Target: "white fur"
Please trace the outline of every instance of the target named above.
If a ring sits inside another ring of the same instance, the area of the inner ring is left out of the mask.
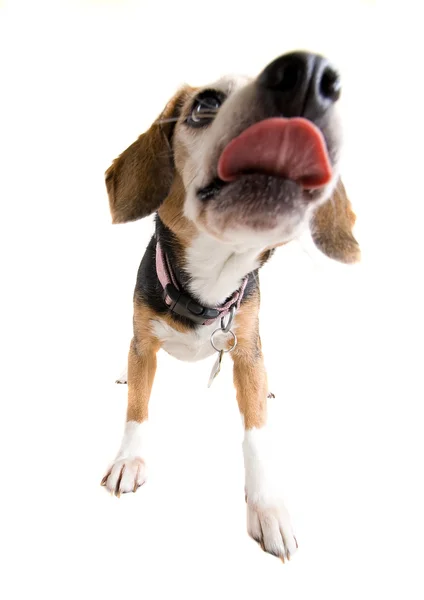
[[[140,423],[136,421],[127,421],[125,427],[124,435],[122,440],[120,449],[116,458],[139,457],[144,457],[146,450],[146,441],[148,433],[148,422],[144,421]]]
[[[198,361],[210,356],[215,352],[210,342],[210,338],[213,331],[219,327],[219,321],[210,325],[206,325],[185,333],[179,332],[161,320],[152,320],[152,328],[155,335],[162,344],[164,350],[176,358],[186,361]],[[226,336],[218,332],[214,338],[214,342],[218,348],[223,347],[223,342]]]
[[[207,234],[201,232],[186,251],[186,267],[191,276],[190,291],[208,306],[214,306],[222,303],[235,291],[239,288],[244,277],[259,266],[258,259],[260,252],[257,248],[243,251],[238,251],[236,247],[223,244]]]
[[[196,224],[199,233],[186,252],[186,267],[192,277],[190,288],[191,292],[207,305],[213,306],[224,301],[240,284],[245,275],[258,267],[257,259],[264,249],[296,239],[307,229],[317,202],[306,205],[303,199],[299,198],[293,209],[281,215],[269,229],[261,230],[231,218],[227,219],[211,210],[205,210],[205,204],[198,199],[197,191],[209,183],[216,173],[215,169],[217,160],[216,151],[231,140],[235,132],[239,133],[239,124],[245,122],[246,112],[255,108],[257,89],[251,79],[244,77],[226,77],[206,87],[224,91],[227,98],[220,108],[214,121],[209,127],[193,131],[186,127],[177,127],[175,134],[176,142],[187,150],[182,153],[176,153],[175,159],[177,167],[182,176],[186,192],[184,207],[184,215]],[[333,182],[323,190],[323,199],[329,198],[336,176]]]
[[[259,429],[246,430],[243,443],[243,451],[245,467],[245,489],[247,501],[247,526],[249,534],[255,539],[263,544],[267,551],[278,556],[283,559],[292,557],[298,547],[292,529],[288,512],[281,498],[281,493],[279,489],[278,470],[273,464],[274,455],[271,448],[267,426]]]
[[[134,491],[145,482],[147,473],[146,466],[144,458],[146,454],[147,421],[140,423],[133,421],[127,421],[120,449],[113,463],[109,468],[107,476],[104,485],[111,493],[115,492],[117,496],[123,493]]]
[[[314,209],[313,204],[300,212],[294,211],[282,218],[274,228],[262,231],[248,230],[244,226],[227,228],[222,234],[224,238],[232,243],[239,252],[256,251],[259,255],[262,250],[270,247],[295,240],[307,230],[311,215]]]
[[[285,214],[273,228],[267,231],[260,231],[236,222],[230,223],[217,219],[207,211],[199,218],[204,207],[197,196],[198,190],[210,182],[215,173],[213,168],[217,150],[230,140],[236,123],[243,123],[244,112],[249,106],[256,89],[248,78],[225,78],[209,87],[223,90],[227,97],[212,126],[195,132],[183,127],[176,127],[175,142],[182,144],[186,151],[175,155],[176,166],[182,177],[186,191],[183,214],[196,224],[199,232],[186,252],[186,268],[191,275],[190,292],[206,305],[212,307],[222,303],[240,286],[244,276],[259,267],[258,258],[265,248],[294,239],[302,233],[310,218],[312,208],[305,209],[294,205],[294,210]],[[246,430],[243,445],[245,469],[245,486],[247,502],[247,525],[249,534],[263,545],[267,551],[283,559],[291,557],[296,551],[297,543],[292,530],[289,516],[278,487],[277,469],[273,467],[273,454],[270,448],[267,428]],[[145,481],[146,473],[144,460],[146,423],[128,422],[119,452],[105,479],[106,488],[118,495],[122,492],[134,491]],[[151,323],[154,334],[168,353],[181,360],[194,361],[208,357],[215,352],[210,343],[211,334],[219,326],[219,322],[181,334],[162,320],[153,319]],[[219,333],[215,338],[219,348],[223,346],[223,334]],[[125,371],[118,380],[126,381]]]
[[[246,100],[253,91],[253,86],[250,78],[233,76],[224,78],[206,87],[221,90],[227,95],[227,99],[220,109],[212,127],[207,128],[203,131],[197,131],[195,136],[182,127],[175,132],[176,139],[189,149],[188,155],[183,164],[176,163],[182,175],[187,194],[184,206],[184,213],[187,218],[199,224],[198,220],[200,205],[196,195],[196,190],[208,184],[211,174],[211,156],[219,141],[227,139],[235,123],[243,118],[241,107],[245,108]]]

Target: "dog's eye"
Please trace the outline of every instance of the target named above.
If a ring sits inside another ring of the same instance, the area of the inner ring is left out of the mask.
[[[186,123],[190,126],[196,128],[203,127],[211,123],[215,117],[217,112],[226,97],[221,92],[210,90],[206,90],[199,95],[194,102],[191,111],[186,120]]]

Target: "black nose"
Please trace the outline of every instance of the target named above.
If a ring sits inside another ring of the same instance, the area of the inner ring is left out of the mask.
[[[273,92],[277,107],[283,116],[289,117],[300,116],[313,120],[318,118],[339,99],[341,88],[339,75],[325,58],[315,54],[303,52],[295,52],[279,57],[267,66],[259,76],[258,83],[261,87]]]

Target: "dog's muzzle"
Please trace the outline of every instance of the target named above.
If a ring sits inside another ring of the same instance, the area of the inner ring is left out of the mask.
[[[227,184],[244,176],[254,174],[275,177],[293,182],[303,190],[317,190],[327,185],[331,180],[335,145],[328,134],[331,109],[340,97],[341,88],[340,79],[336,71],[324,57],[312,53],[296,52],[281,56],[266,67],[255,82],[255,117],[250,124],[228,141],[226,146],[220,149],[215,176],[208,185],[198,190],[199,199],[206,200],[213,197]],[[312,200],[314,196],[304,195],[305,200]]]

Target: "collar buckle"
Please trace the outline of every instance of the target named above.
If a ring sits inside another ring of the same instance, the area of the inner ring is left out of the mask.
[[[189,319],[199,324],[203,324],[207,321],[216,319],[220,316],[220,311],[214,308],[204,307],[199,304],[189,296],[177,289],[172,283],[168,283],[164,289],[163,294],[163,299],[172,312]]]

